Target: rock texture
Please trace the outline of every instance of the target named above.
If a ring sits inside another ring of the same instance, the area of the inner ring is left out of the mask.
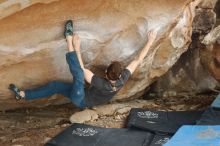
[[[80,112],[77,112],[73,114],[70,118],[70,122],[73,123],[85,123],[85,122],[97,120],[100,116],[106,116],[117,115],[121,115],[129,113],[132,108],[141,108],[150,106],[155,105],[152,101],[142,100],[135,100],[126,102],[122,103],[119,103],[109,104],[98,106],[93,109],[87,109]]]
[[[149,95],[158,96],[162,96],[166,97],[173,96],[187,96],[191,97],[193,95],[200,93],[206,93],[218,89],[219,84],[217,80],[211,75],[209,70],[202,62],[203,60],[206,64],[210,56],[210,54],[208,58],[207,51],[208,50],[204,50],[203,56],[200,48],[204,49],[204,46],[202,46],[199,40],[199,36],[194,34],[193,37],[194,37],[193,42],[190,46],[187,52],[184,53],[177,62],[169,71],[150,86],[151,88],[148,93],[147,95],[147,99]],[[154,93],[156,94],[151,94]]]
[[[203,51],[203,56],[207,56],[206,57],[206,60],[205,58],[202,60],[204,64],[210,71],[213,76],[220,82],[220,25],[219,25],[208,34],[205,37],[203,41],[203,42],[206,46]]]
[[[34,4],[41,3],[46,3],[46,4],[54,1],[58,1],[56,0],[7,0],[9,1],[5,0],[1,0],[0,3],[0,19],[4,18],[5,17],[9,16],[16,12],[23,10],[25,8],[30,6]]]
[[[146,58],[129,80],[126,85],[113,100],[123,100],[140,97],[148,86],[159,77],[166,73],[176,62],[183,53],[188,49],[191,39],[194,15],[191,5],[191,1],[179,0],[150,0],[146,1],[142,0],[114,0],[110,1],[104,0],[84,0],[80,1],[76,0],[67,0],[63,1],[55,0],[36,0],[22,1],[18,0],[12,1],[8,1],[4,0],[0,2],[0,74],[1,81],[0,84],[0,110],[25,106],[44,106],[50,104],[60,104],[68,101],[64,98],[60,98],[56,96],[48,99],[39,100],[31,102],[23,102],[17,103],[13,100],[12,95],[7,88],[8,84],[12,82],[25,89],[36,87],[52,80],[72,81],[65,59],[66,47],[66,43],[63,37],[63,24],[68,19],[74,19],[74,31],[79,35],[82,40],[82,51],[83,59],[87,67],[92,69],[95,73],[102,74],[106,66],[113,60],[122,61],[125,66],[136,56],[147,40],[147,32],[151,29],[157,29],[159,33],[156,43],[154,45],[155,50],[151,50]],[[210,0],[204,0],[200,7],[209,6],[211,10],[216,1]]]
[[[219,14],[220,0],[215,5],[214,1],[210,1],[211,3],[204,2],[203,4],[199,5],[196,11],[196,15],[194,19],[193,25],[193,29],[192,42],[188,50],[184,53],[173,67],[162,77],[157,80],[151,87],[150,91],[155,93],[160,96],[188,96],[196,94],[219,90],[219,76],[218,67],[214,64],[214,60],[219,57],[218,50],[219,52],[217,40],[220,34],[218,27],[214,29],[215,25],[219,25],[219,18],[220,12]],[[212,10],[215,6],[215,12]]]

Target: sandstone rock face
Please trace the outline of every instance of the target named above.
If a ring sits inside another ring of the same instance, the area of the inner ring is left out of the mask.
[[[208,5],[208,0],[200,5],[196,11],[196,15],[194,19],[193,25],[193,29],[192,42],[188,50],[184,53],[173,67],[162,77],[157,80],[151,87],[151,92],[155,92],[157,95],[166,96],[180,96],[193,95],[199,93],[209,92],[215,90],[219,90],[219,77],[220,75],[217,59],[219,56],[218,51],[219,53],[218,45],[217,41],[220,34],[219,27],[213,29],[216,24],[218,24],[220,1],[215,5],[212,0]],[[215,6],[215,12],[212,10]],[[216,20],[216,14],[217,16],[217,23]]]
[[[203,42],[206,46],[205,50],[203,50],[203,56],[207,56],[206,58],[204,57],[203,62],[205,65],[210,71],[213,76],[220,82],[220,25],[219,25],[208,34],[205,37],[203,41]]]
[[[192,23],[194,16],[192,9],[190,7],[191,1],[181,0],[119,0],[121,1],[114,0],[110,1],[102,0],[92,1],[94,0],[59,0],[35,0],[23,1],[19,0],[11,1],[4,0],[0,2],[0,74],[1,81],[0,84],[0,110],[26,106],[44,106],[50,104],[58,104],[67,102],[66,98],[53,97],[48,99],[38,100],[31,102],[22,102],[16,103],[7,88],[8,84],[12,82],[25,89],[39,86],[53,80],[71,81],[71,77],[65,60],[66,44],[63,34],[63,24],[68,19],[74,19],[74,31],[80,36],[82,44],[82,54],[85,65],[96,73],[101,74],[109,63],[113,60],[122,61],[125,66],[137,55],[147,41],[147,32],[151,29],[158,29],[158,35],[157,40],[154,45],[154,49],[149,52],[149,54],[131,77],[126,85],[113,100],[122,100],[140,97],[144,92],[145,88],[158,78],[168,71],[168,70],[188,48],[191,41],[192,29]],[[206,0],[201,5],[213,6],[216,1],[210,0]]]
[[[218,81],[214,77],[214,76],[210,74],[210,70],[203,63],[203,62],[207,63],[209,59],[207,58],[212,58],[211,54],[202,46],[199,40],[199,36],[194,34],[193,37],[194,37],[193,42],[190,46],[188,50],[183,54],[177,62],[169,71],[150,86],[151,88],[149,93],[152,95],[152,92],[159,96],[169,97],[170,96],[191,96],[200,93],[206,93],[217,89],[219,85]]]
[[[54,1],[58,1],[56,0],[15,0],[15,1],[10,0],[6,1],[8,0],[4,0],[0,1],[0,19],[4,18],[5,17],[9,16],[14,13],[22,10],[25,8],[30,6],[34,4],[41,3],[46,3],[46,4]]]

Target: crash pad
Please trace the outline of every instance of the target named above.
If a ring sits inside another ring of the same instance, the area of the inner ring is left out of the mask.
[[[155,133],[159,132],[173,134],[183,125],[191,125],[196,124],[196,122],[200,119],[203,112],[204,111],[161,111],[151,110],[145,109],[135,108],[131,110],[130,113],[128,120],[127,127],[134,127],[139,128],[143,130],[150,131]]]
[[[49,141],[45,146],[149,146],[154,137],[154,135],[148,132],[132,129],[120,128],[104,128],[82,124],[73,124],[62,132]]]
[[[182,126],[177,132],[164,146],[219,146],[220,144],[220,125],[216,126],[207,126],[195,125],[191,126],[187,125],[188,126]]]

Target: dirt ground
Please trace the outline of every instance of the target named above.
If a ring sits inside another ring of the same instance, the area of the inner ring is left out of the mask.
[[[80,111],[77,107],[76,109],[72,104],[67,104],[65,105],[55,106],[51,106],[43,108],[30,108],[13,110],[0,113],[0,146],[41,146],[64,129],[70,125],[69,118],[73,113]],[[214,93],[210,95],[198,95],[194,97],[179,97],[159,98],[155,98],[148,101],[153,101],[152,105],[145,108],[152,109],[173,111],[186,110],[204,110],[209,106],[216,96]],[[85,124],[88,124],[102,127],[113,128],[118,128],[125,127],[127,117],[129,113],[125,113],[127,114],[120,115],[102,116],[98,119],[94,121],[90,121]]]

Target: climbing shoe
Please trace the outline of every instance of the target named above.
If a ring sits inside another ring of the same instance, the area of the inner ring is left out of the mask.
[[[8,88],[13,92],[14,92],[16,96],[14,97],[18,100],[19,100],[23,98],[20,94],[20,90],[15,86],[17,85],[11,84],[10,84]]]
[[[73,24],[72,20],[68,20],[65,24],[65,28],[64,35],[66,37],[70,35],[73,35]]]

